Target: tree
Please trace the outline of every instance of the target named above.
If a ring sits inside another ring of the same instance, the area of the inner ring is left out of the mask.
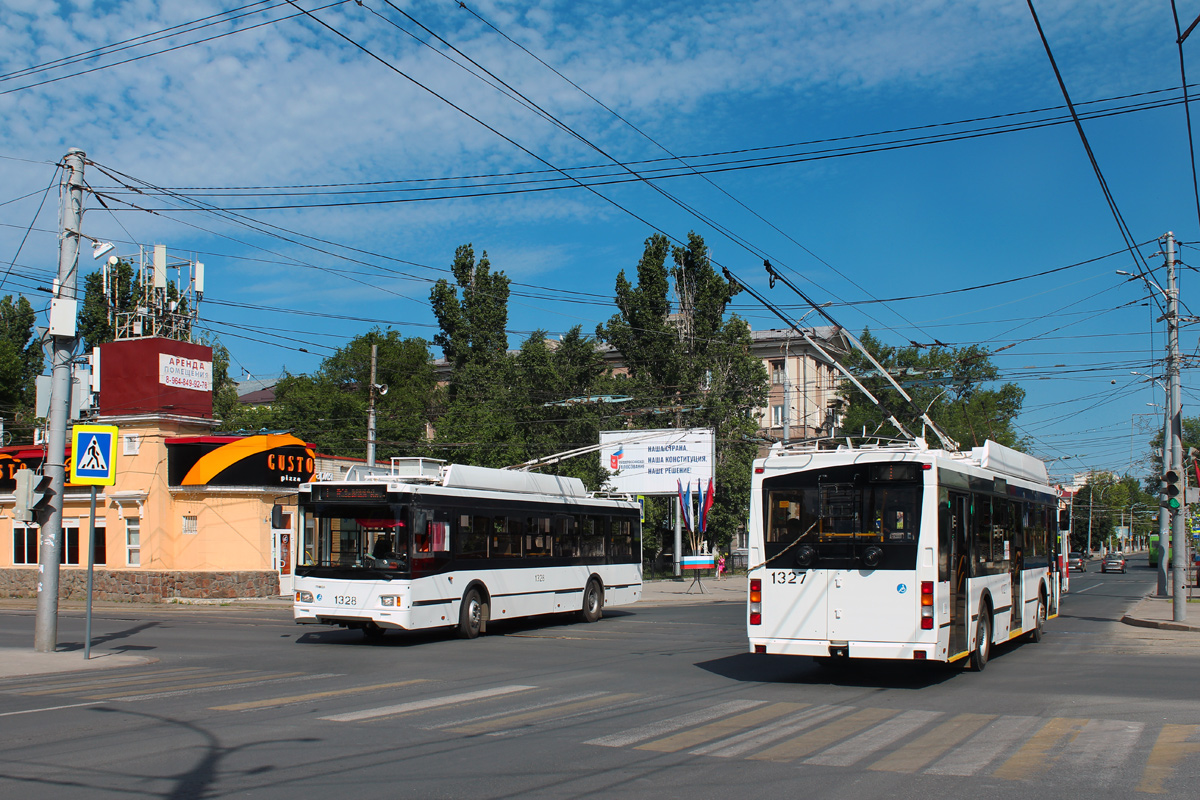
[[[1074,493],[1071,506],[1071,551],[1087,552],[1089,542],[1094,550],[1105,544],[1112,550],[1121,546],[1116,537],[1116,529],[1120,524],[1130,527],[1133,534],[1145,536],[1157,530],[1156,515],[1145,512],[1158,510],[1157,498],[1141,490],[1136,477],[1129,475],[1119,477],[1109,472],[1092,472],[1086,484]]]
[[[753,437],[758,427],[752,412],[766,401],[767,377],[761,361],[750,353],[750,330],[746,322],[735,315],[725,318],[726,307],[738,290],[714,271],[702,237],[692,232],[686,246],[670,247],[665,236],[656,234],[647,239],[637,267],[637,285],[631,283],[622,269],[616,280],[616,302],[619,312],[597,328],[596,337],[618,349],[629,374],[623,384],[634,397],[638,411],[630,414],[633,428],[664,428],[664,411],[675,427],[713,427],[717,440],[715,473],[716,493],[709,517],[709,540],[723,547],[744,522],[748,512],[751,464],[757,449]],[[678,300],[674,313],[669,293],[673,288]],[[674,265],[666,266],[669,254]]]
[[[1011,382],[987,389],[997,382],[999,374],[986,348],[976,345],[960,348],[944,346],[895,348],[884,344],[865,329],[859,340],[874,357],[907,390],[918,410],[928,409],[928,416],[963,448],[982,446],[987,439],[1021,450],[1026,443],[1015,431],[1013,423],[1023,404],[1024,391]],[[845,359],[845,365],[898,420],[915,433],[920,433],[920,412],[907,405],[902,398],[861,353],[855,351]],[[841,396],[849,402],[841,428],[849,436],[893,436],[899,435],[882,412],[848,381],[841,385]]]
[[[40,341],[34,335],[35,313],[27,298],[7,295],[0,302],[0,417],[10,422],[4,429],[15,437],[32,442],[32,436],[36,396],[36,377],[42,373],[44,359]]]
[[[377,328],[356,338],[324,360],[313,376],[287,375],[275,385],[275,400],[268,406],[254,407],[231,406],[223,418],[224,427],[234,430],[285,429],[316,445],[320,452],[343,456],[366,457],[371,344],[378,346],[376,382],[388,385],[387,395],[376,395],[376,459],[385,462],[389,457],[418,453],[425,442],[425,429],[436,388],[436,377],[426,341],[418,338],[406,339],[394,331],[384,332]]]

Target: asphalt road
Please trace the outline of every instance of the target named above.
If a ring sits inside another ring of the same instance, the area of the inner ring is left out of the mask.
[[[1200,794],[1200,702],[1195,682],[1200,635],[1131,628],[1115,621],[1153,586],[1154,574],[1139,561],[1127,575],[1075,574],[1062,616],[1047,623],[1044,642],[997,647],[984,673],[903,663],[874,662],[835,672],[804,659],[747,654],[741,603],[707,602],[613,609],[592,626],[553,619],[494,626],[480,640],[460,641],[443,634],[395,635],[370,643],[355,632],[295,626],[286,610],[189,607],[107,609],[96,612],[94,651],[153,655],[157,663],[117,669],[0,679],[0,796],[16,798],[110,797],[604,798],[877,797],[1112,798],[1154,793],[1191,798]],[[29,645],[33,635],[32,610],[0,609],[0,647]],[[83,614],[68,610],[59,621],[62,647],[82,641]]]

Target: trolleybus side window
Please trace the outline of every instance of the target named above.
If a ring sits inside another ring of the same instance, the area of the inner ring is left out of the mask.
[[[581,555],[588,558],[603,557],[605,554],[604,519],[588,515],[580,518]]]
[[[525,546],[524,551],[527,556],[534,557],[549,557],[552,553],[551,518],[543,516],[527,517],[527,527],[525,535]]]
[[[520,518],[498,515],[493,518],[493,531],[489,545],[489,556],[495,558],[513,558],[522,556],[522,522]]]
[[[635,552],[632,522],[627,519],[611,518],[611,539],[610,560],[614,563],[629,563],[639,561],[638,556]]]
[[[457,521],[458,525],[457,535],[455,543],[455,550],[457,557],[467,559],[486,558],[488,554],[487,549],[491,521],[489,517],[480,515],[460,514]]]

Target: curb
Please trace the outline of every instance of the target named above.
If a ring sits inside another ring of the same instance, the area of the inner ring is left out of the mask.
[[[1192,625],[1170,621],[1162,621],[1141,619],[1125,615],[1120,620],[1123,624],[1138,627],[1181,632],[1195,632],[1200,633],[1200,626]]]

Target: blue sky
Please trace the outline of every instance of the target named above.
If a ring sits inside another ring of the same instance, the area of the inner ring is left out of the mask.
[[[616,274],[634,269],[644,241],[656,228],[681,241],[691,229],[703,234],[716,260],[781,304],[795,304],[785,288],[767,289],[762,259],[768,257],[855,334],[867,326],[891,344],[934,341],[989,346],[1003,375],[1028,393],[1019,425],[1056,476],[1091,468],[1140,471],[1161,393],[1129,372],[1161,373],[1165,331],[1143,285],[1115,274],[1135,268],[1073,126],[1061,123],[1063,100],[1026,4],[1020,0],[948,1],[587,3],[426,0],[416,2],[297,0],[342,37],[281,2],[7,1],[0,31],[0,269],[9,271],[0,293],[24,292],[41,308],[56,267],[56,188],[36,214],[57,162],[71,146],[130,183],[173,188],[176,196],[130,194],[94,166],[86,176],[112,210],[89,198],[83,231],[130,255],[156,241],[208,265],[203,322],[232,351],[235,371],[259,376],[312,370],[322,357],[382,319],[406,335],[433,337],[429,282],[446,276],[456,245],[471,242],[517,283],[509,309],[513,345],[538,328],[557,334],[579,324],[587,333],[609,317]],[[1164,283],[1156,238],[1174,230],[1186,265],[1200,243],[1170,3],[1147,0],[1035,3],[1069,91],[1081,110],[1106,113],[1083,124],[1105,179],[1136,243]],[[639,181],[531,192],[577,167],[634,162],[668,158],[668,151],[694,167],[729,162],[730,169],[695,177],[676,160],[631,167],[671,169],[653,188]],[[235,9],[202,29],[180,28],[89,60],[18,72]],[[479,70],[414,23],[414,19],[522,94],[577,137],[479,79]],[[778,327],[776,319],[743,293],[733,307],[756,328]],[[437,199],[475,184],[500,182],[504,195]],[[179,195],[224,208],[259,208],[226,215],[180,209]],[[1184,414],[1196,415],[1192,370],[1184,368]],[[1200,0],[1179,0],[1183,26],[1200,14]],[[1200,77],[1200,36],[1183,47]],[[260,208],[402,199],[410,201],[302,208]],[[1195,328],[1183,328],[1182,349],[1195,356]],[[928,296],[1028,276],[1000,287]],[[1196,272],[1180,270],[1184,304]],[[203,191],[194,187],[269,187],[254,191]],[[324,185],[320,195],[279,187]],[[1162,107],[1117,114],[1138,102]],[[560,71],[557,75],[505,37]],[[931,135],[956,140],[917,145]],[[754,156],[774,160],[745,169]]]

